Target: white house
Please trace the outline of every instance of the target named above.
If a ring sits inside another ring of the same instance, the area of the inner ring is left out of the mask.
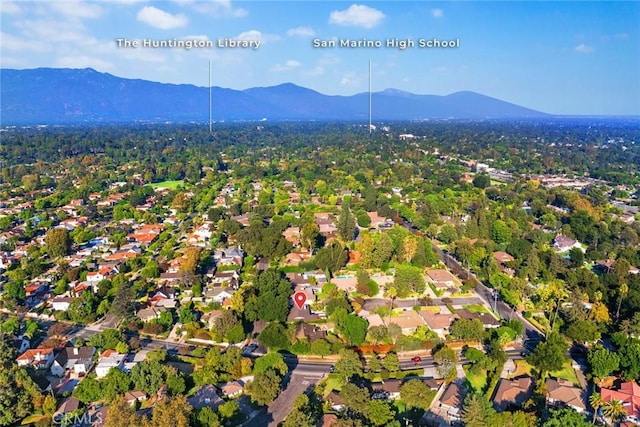
[[[16,358],[17,365],[21,367],[26,366],[31,366],[37,369],[48,369],[54,361],[54,354],[52,348],[38,348],[34,349],[29,349]]]
[[[221,304],[225,300],[231,298],[235,292],[233,289],[216,287],[212,289],[205,291],[205,299],[216,302]]]
[[[72,302],[74,298],[68,297],[57,296],[51,300],[51,305],[53,310],[58,311],[67,311],[71,302]]]
[[[104,378],[108,373],[111,368],[116,368],[122,370],[124,366],[124,362],[126,358],[126,354],[119,353],[114,350],[105,350],[101,355],[99,359],[95,370],[97,378]]]
[[[566,252],[574,248],[578,248],[584,252],[585,251],[580,242],[571,238],[559,234],[555,236],[553,247],[557,252],[562,253]]]
[[[244,390],[244,383],[240,380],[236,381],[231,381],[226,383],[222,385],[221,390],[224,396],[230,398],[238,396],[242,394]]]
[[[71,371],[77,375],[85,375],[91,367],[96,350],[95,347],[84,346],[82,347],[65,347],[57,356],[51,366],[51,374],[59,377],[63,376],[66,371]]]

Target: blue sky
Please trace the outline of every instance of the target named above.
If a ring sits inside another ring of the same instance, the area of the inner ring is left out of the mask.
[[[195,0],[32,1],[0,0],[0,65],[4,68],[33,68],[38,67],[91,68],[123,77],[204,86],[208,85],[208,62],[213,61],[213,85],[237,89],[291,82],[327,94],[348,95],[368,90],[368,61],[373,62],[372,90],[395,88],[419,94],[443,95],[464,90],[474,91],[545,112],[560,114],[615,115],[640,115],[640,1],[552,1],[518,2],[458,1],[444,2],[410,1],[263,1]],[[217,40],[223,38],[261,41],[259,49],[221,48],[123,48],[116,45],[117,38],[162,40],[179,39]],[[395,48],[313,48],[313,40],[385,40],[411,38],[417,46],[402,50]],[[419,48],[420,39],[459,40],[458,48]]]

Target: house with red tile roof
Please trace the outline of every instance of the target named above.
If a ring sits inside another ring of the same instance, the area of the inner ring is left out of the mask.
[[[124,362],[127,354],[122,354],[115,351],[115,350],[110,349],[104,351],[100,356],[95,370],[97,378],[104,378],[108,373],[110,369],[115,368],[122,370],[124,367]]]
[[[154,241],[163,229],[163,224],[146,224],[136,230],[128,236],[129,240],[136,242],[143,245],[147,245]]]
[[[90,283],[98,283],[103,280],[111,277],[117,273],[111,268],[107,267],[103,267],[96,271],[87,273],[86,280]]]
[[[34,349],[29,349],[16,358],[16,362],[18,366],[31,366],[37,369],[48,369],[52,364],[54,360],[54,354],[52,348],[38,348]]]
[[[615,389],[601,388],[601,396],[604,402],[608,402],[614,399],[621,401],[628,415],[627,417],[627,421],[634,422],[638,422],[640,419],[640,386],[634,381],[629,381],[621,384]]]
[[[122,250],[108,255],[104,257],[105,260],[110,261],[125,261],[131,258],[135,258],[142,251],[134,248],[127,250]]]

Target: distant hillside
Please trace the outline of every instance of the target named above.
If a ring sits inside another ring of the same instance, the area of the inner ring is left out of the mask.
[[[27,124],[66,124],[151,121],[208,121],[209,88],[190,85],[165,84],[136,79],[126,79],[88,69],[61,69],[40,68],[27,70],[0,69],[0,116],[2,125]],[[213,119],[218,120],[334,120],[364,120],[368,118],[368,93],[349,96],[329,96],[287,82],[279,86],[250,88],[242,91],[213,87]],[[472,92],[460,92],[445,96],[417,95],[393,89],[373,93],[373,117],[377,120],[407,120],[437,118],[473,119],[488,118],[541,118],[549,115]]]

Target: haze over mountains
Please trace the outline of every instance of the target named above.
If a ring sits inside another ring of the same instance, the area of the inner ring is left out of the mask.
[[[26,70],[0,69],[0,116],[2,125],[107,123],[116,122],[171,122],[209,121],[209,88],[190,85],[166,84],[136,79],[126,79],[89,69],[63,69],[40,68]],[[365,93],[348,96],[330,96],[289,83],[276,86],[251,88],[242,91],[216,87],[212,88],[213,108],[213,119],[217,121],[266,120],[322,121],[327,120],[368,121],[369,95]],[[373,120],[466,119],[513,119],[550,117],[550,115],[473,92],[457,92],[446,96],[417,95],[392,88],[372,94]]]

